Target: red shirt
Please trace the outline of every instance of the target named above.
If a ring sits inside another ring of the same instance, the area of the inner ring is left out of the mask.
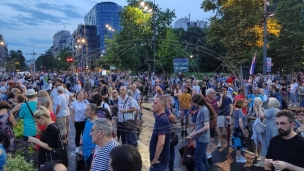
[[[233,81],[233,78],[229,77],[228,76],[227,83],[231,83],[232,85]]]
[[[240,94],[239,94],[235,96],[234,101],[235,102],[237,101],[235,100],[242,99],[246,100],[244,95]],[[244,108],[242,108],[242,110],[245,116],[247,113],[246,104]]]

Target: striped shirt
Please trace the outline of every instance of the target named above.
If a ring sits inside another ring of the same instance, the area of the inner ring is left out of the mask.
[[[110,155],[109,157],[111,151],[114,147],[119,145],[119,144],[116,140],[112,140],[103,147],[102,148],[97,145],[96,144],[95,153],[93,157],[93,164],[92,171],[110,171],[109,161],[110,157]]]

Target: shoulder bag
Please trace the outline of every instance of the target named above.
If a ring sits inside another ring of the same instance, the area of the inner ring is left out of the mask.
[[[61,138],[61,134],[59,129],[56,123],[54,124],[53,124],[57,129],[59,131],[58,136],[58,148],[53,148],[51,152],[50,150],[50,155],[51,161],[54,161],[59,160],[63,162],[65,166],[68,166],[68,162],[69,160],[67,150],[65,146],[64,147],[63,142]]]
[[[132,119],[128,120],[125,120],[124,115],[125,115],[123,112],[123,122],[121,124],[121,128],[125,130],[131,130],[135,129],[134,119],[133,117],[133,113],[132,115]],[[124,109],[125,107],[125,106],[129,98],[130,97],[128,97],[125,102],[123,106]]]
[[[33,118],[33,113],[31,109],[28,104],[28,102],[26,102],[26,104]]]

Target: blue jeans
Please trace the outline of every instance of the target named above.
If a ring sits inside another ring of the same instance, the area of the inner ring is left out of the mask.
[[[175,112],[176,116],[179,116],[179,102],[177,98],[174,98],[175,108]]]
[[[290,105],[293,101],[295,105],[297,102],[296,94],[294,93],[290,93]]]
[[[304,107],[304,99],[300,101],[300,107]]]
[[[135,140],[136,135],[133,130],[120,130],[120,132],[122,144],[127,144],[135,146],[137,145],[137,140]]]
[[[157,164],[156,164],[150,167],[149,171],[165,171],[167,168],[168,163],[159,163]]]
[[[169,171],[174,171],[174,164],[175,154],[175,150],[174,146],[170,146],[170,156],[169,167]]]
[[[204,143],[196,141],[196,148],[194,156],[195,168],[196,166],[197,171],[209,171],[209,167],[206,155],[206,149],[208,145],[208,143]]]

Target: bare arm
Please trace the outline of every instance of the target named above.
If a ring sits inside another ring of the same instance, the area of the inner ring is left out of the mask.
[[[43,142],[38,139],[34,137],[29,137],[28,142],[31,142],[36,144],[45,149],[49,151],[52,151],[52,148],[48,146],[48,144]]]
[[[72,121],[75,122],[75,116],[74,118],[75,109],[74,108],[70,108],[70,113]],[[56,111],[57,113],[57,110]]]
[[[163,134],[159,134],[158,136],[158,140],[157,144],[154,158],[152,162],[154,164],[156,164],[158,162],[160,154],[161,154],[165,141],[165,136],[167,135]]]
[[[21,104],[18,104],[9,112],[13,114],[19,110],[20,110]]]
[[[9,120],[14,128],[15,127],[17,126],[17,123],[13,114],[11,113],[10,112]]]

